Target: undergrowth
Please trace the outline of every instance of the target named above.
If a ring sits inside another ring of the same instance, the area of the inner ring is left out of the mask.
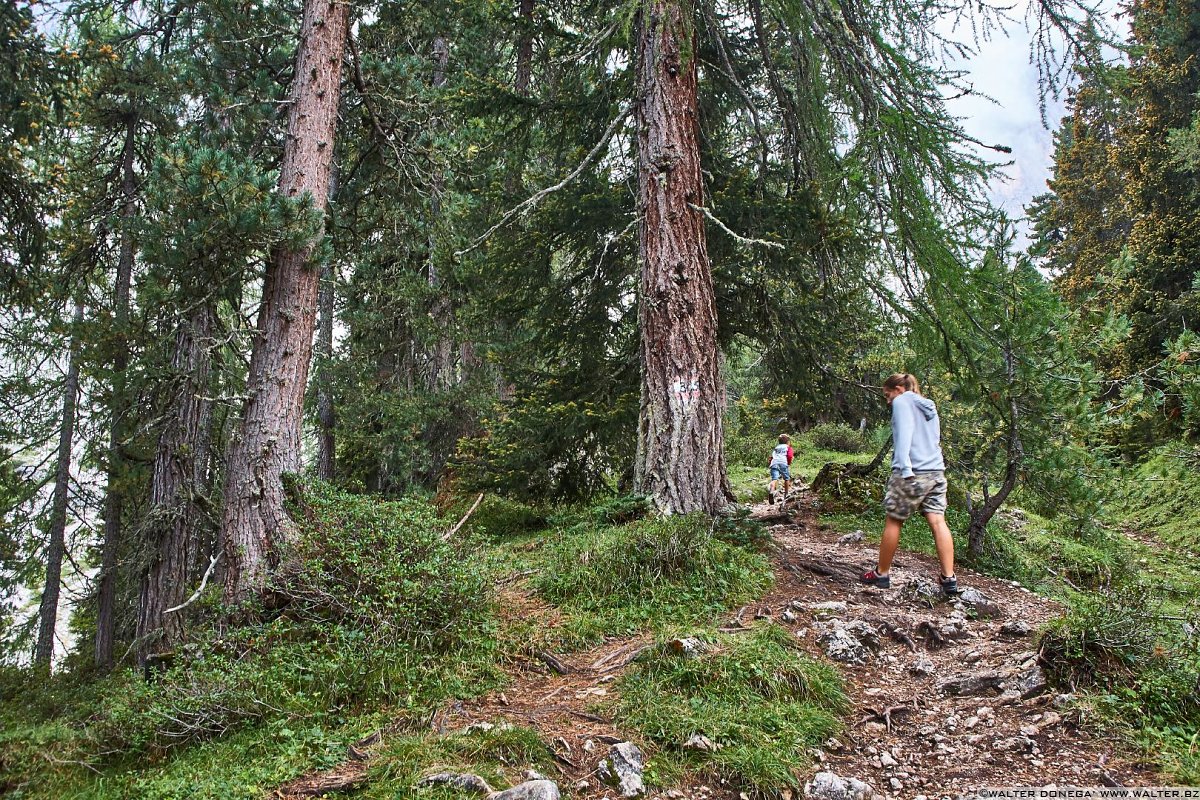
[[[199,618],[189,641],[177,649],[171,666],[150,681],[128,668],[99,679],[67,673],[45,679],[23,670],[7,671],[0,682],[0,787],[15,797],[70,797],[72,786],[87,782],[90,796],[195,797],[257,796],[238,791],[280,771],[280,756],[293,751],[292,770],[321,762],[323,752],[343,752],[347,738],[358,736],[363,718],[386,706],[394,716],[417,715],[448,698],[473,696],[497,684],[489,579],[484,560],[472,556],[471,545],[443,540],[447,525],[426,502],[410,499],[388,502],[316,486],[305,492],[296,510],[302,533],[275,586],[273,609],[240,609],[241,626],[228,626],[220,607]],[[233,740],[264,741],[276,743],[261,754],[253,749],[184,793],[175,774],[189,764],[209,762]]]
[[[557,531],[545,546],[544,566],[531,583],[538,595],[557,606],[564,618],[559,633],[568,647],[595,641],[604,636],[697,623],[738,603],[746,602],[762,594],[771,582],[770,563],[765,557],[722,540],[714,533],[714,522],[704,516],[696,515],[643,519],[621,527],[593,527],[586,525]]]
[[[849,709],[840,676],[832,666],[812,660],[799,651],[788,631],[774,624],[764,624],[745,634],[717,638],[710,634],[700,634],[710,649],[691,658],[678,655],[668,648],[660,647],[619,680],[620,699],[613,706],[616,721],[635,730],[659,751],[651,759],[650,781],[670,784],[683,771],[692,770],[711,775],[758,795],[777,796],[782,789],[798,789],[802,772],[811,762],[810,751],[838,731],[840,715]],[[714,753],[685,749],[683,745],[696,733],[709,738],[718,748]]]

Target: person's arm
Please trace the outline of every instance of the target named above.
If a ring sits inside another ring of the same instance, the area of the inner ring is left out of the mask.
[[[899,465],[903,477],[908,478],[914,475],[911,465],[910,453],[914,431],[914,417],[911,403],[903,394],[894,399],[891,405],[892,411],[892,423],[893,441],[895,452],[895,463]]]
[[[791,462],[792,464],[794,453],[793,448],[789,445],[787,451],[787,462],[790,467]]]

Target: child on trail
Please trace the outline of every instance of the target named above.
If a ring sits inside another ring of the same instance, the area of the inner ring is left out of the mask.
[[[769,465],[770,475],[770,481],[768,487],[768,504],[774,504],[778,479],[782,478],[784,482],[783,500],[787,499],[792,478],[790,472],[790,465],[793,459],[793,450],[791,446],[789,437],[785,434],[781,434],[778,439],[778,443],[773,449]]]
[[[898,544],[902,524],[917,510],[923,514],[932,532],[940,564],[940,583],[943,594],[954,595],[958,590],[954,569],[954,548],[952,536],[944,517],[947,506],[947,484],[943,457],[940,445],[940,423],[935,403],[921,395],[917,379],[908,373],[897,373],[885,379],[883,393],[891,408],[893,445],[892,473],[887,485],[884,501],[887,516],[880,546],[877,568],[859,576],[863,583],[886,589],[890,587],[890,569]]]

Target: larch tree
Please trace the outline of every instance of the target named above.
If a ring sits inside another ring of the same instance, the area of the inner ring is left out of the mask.
[[[221,533],[225,567],[225,594],[228,599],[242,598],[263,587],[282,543],[294,528],[285,511],[284,475],[301,470],[301,431],[303,403],[312,354],[320,272],[313,260],[323,232],[323,221],[303,245],[283,244],[274,250],[267,266],[247,388],[248,396],[238,432],[228,452]],[[279,182],[280,193],[298,202],[308,201],[319,213],[325,210],[333,164],[343,58],[349,22],[349,5],[329,0],[305,0]]]
[[[662,514],[716,513],[732,500],[724,463],[722,417],[725,405],[725,387],[717,336],[717,315],[705,234],[697,98],[697,62],[694,8],[689,0],[655,0],[642,7],[636,47],[640,289],[639,321],[642,382],[634,490],[650,496]]]

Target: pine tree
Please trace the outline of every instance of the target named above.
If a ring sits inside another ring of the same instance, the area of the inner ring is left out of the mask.
[[[280,245],[272,254],[263,285],[263,299],[248,381],[249,396],[237,435],[229,451],[221,531],[225,561],[225,591],[228,598],[240,598],[263,587],[281,546],[294,529],[285,509],[284,475],[301,472],[301,415],[311,357],[320,274],[311,263],[319,245],[323,225],[318,220],[306,241]],[[324,212],[332,170],[343,57],[348,27],[349,7],[329,0],[305,0],[279,185],[281,193],[296,202],[308,202],[317,213]]]

